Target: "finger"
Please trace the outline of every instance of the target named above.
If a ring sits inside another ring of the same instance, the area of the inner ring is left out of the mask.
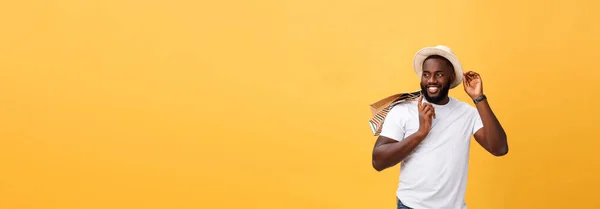
[[[427,103],[425,104],[423,104],[424,111],[425,110],[427,110],[431,108],[431,105]]]
[[[422,110],[422,106],[423,94],[421,94],[418,101],[418,109],[421,110]]]
[[[429,118],[430,117],[435,115],[435,109],[431,104],[427,104],[427,106],[425,108],[424,112],[427,114],[429,114]]]
[[[470,72],[467,77],[469,81],[470,81],[476,78],[476,74],[474,72]]]
[[[435,112],[433,108],[429,108],[427,112],[425,114],[426,117],[430,119],[433,118],[435,119]]]
[[[475,76],[475,73],[471,71],[469,71],[467,75],[468,78],[471,79]]]
[[[430,106],[426,106],[425,108],[424,106],[423,112],[426,117],[430,117],[430,115],[433,111],[433,110]]]
[[[435,109],[432,104],[428,103],[427,105],[432,109]]]
[[[427,104],[422,104],[420,111],[422,112],[426,112],[428,109],[428,108]]]

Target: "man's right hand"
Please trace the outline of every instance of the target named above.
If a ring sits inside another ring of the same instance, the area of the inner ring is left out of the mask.
[[[435,118],[435,113],[434,108],[430,103],[422,104],[423,96],[421,96],[418,101],[419,123],[420,126],[418,131],[399,141],[395,139],[390,138],[380,135],[375,143],[372,156],[372,165],[378,172],[397,164],[402,161],[413,152],[418,145],[422,142],[429,133],[432,123],[432,118]]]
[[[418,132],[420,132],[425,135],[427,135],[431,129],[432,119],[436,117],[434,107],[430,104],[428,103],[422,104],[423,96],[422,94],[419,98],[418,103],[419,120],[419,124],[420,124]]]

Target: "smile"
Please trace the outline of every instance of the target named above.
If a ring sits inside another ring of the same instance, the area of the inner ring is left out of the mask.
[[[431,86],[427,88],[428,93],[433,94],[437,93],[438,91],[439,93],[439,87],[435,86]]]

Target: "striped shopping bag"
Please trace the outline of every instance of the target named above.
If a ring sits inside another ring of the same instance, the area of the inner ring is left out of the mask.
[[[386,116],[392,108],[394,106],[400,103],[407,101],[412,101],[418,99],[421,94],[421,91],[414,91],[416,92],[394,94],[378,101],[370,105],[372,116],[373,117],[369,120],[369,124],[374,135],[377,136],[380,134]]]

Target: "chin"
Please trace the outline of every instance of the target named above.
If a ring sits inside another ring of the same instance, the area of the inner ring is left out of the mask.
[[[427,95],[428,97],[433,99],[437,99],[438,96],[439,98],[439,94],[433,94],[433,95],[429,93],[427,93]]]
[[[440,94],[434,95],[426,94],[425,97],[426,100],[431,103],[436,103],[440,102],[443,98],[438,95]]]
[[[429,102],[433,102],[441,100],[443,98],[439,95],[441,94],[433,94],[433,95],[428,93],[426,94],[426,98]]]

